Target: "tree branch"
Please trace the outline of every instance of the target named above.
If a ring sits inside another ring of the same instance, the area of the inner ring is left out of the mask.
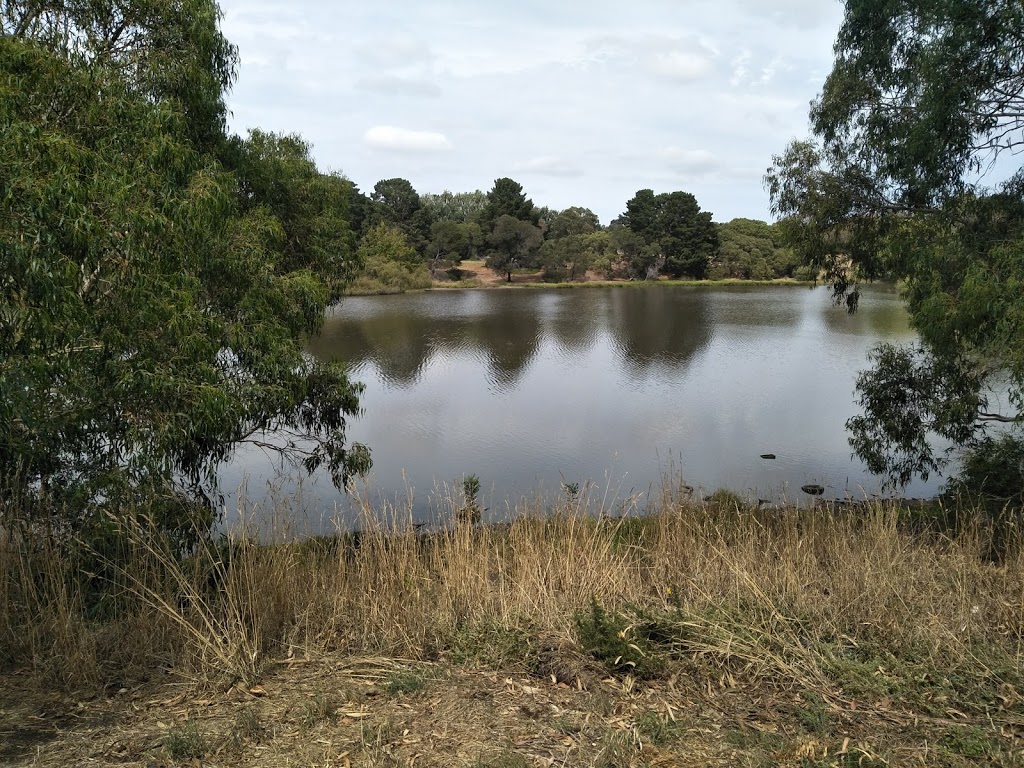
[[[1024,414],[1019,414],[1015,416],[1006,416],[999,414],[983,413],[979,413],[977,417],[979,421],[1011,424],[1024,423]]]

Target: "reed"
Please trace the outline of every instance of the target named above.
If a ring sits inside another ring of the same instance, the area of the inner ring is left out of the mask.
[[[341,652],[418,660],[457,654],[460,659],[509,665],[533,663],[529,654],[551,642],[586,650],[579,622],[596,604],[640,654],[697,659],[718,669],[843,697],[873,658],[884,657],[992,680],[1000,668],[1019,676],[1024,622],[1024,558],[1019,540],[1003,541],[1001,559],[990,558],[992,534],[981,515],[962,515],[955,531],[908,525],[906,510],[885,501],[853,509],[824,506],[763,510],[693,501],[667,491],[643,510],[638,501],[611,503],[584,490],[551,504],[523,502],[504,525],[471,525],[458,513],[465,502],[457,492],[448,497],[450,526],[426,534],[415,529],[408,508],[363,505],[358,532],[313,538],[259,528],[244,520],[220,542],[205,544],[184,558],[138,513],[110,521],[123,545],[116,561],[62,531],[8,522],[0,538],[0,651],[6,664],[26,667],[61,685],[97,684],[169,670],[199,682],[254,684],[274,660]],[[275,513],[283,519],[294,513],[281,497]]]

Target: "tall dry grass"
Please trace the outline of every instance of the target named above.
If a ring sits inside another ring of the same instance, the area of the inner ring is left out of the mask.
[[[425,535],[414,528],[407,509],[364,509],[359,533],[323,539],[274,534],[243,522],[221,543],[181,559],[139,515],[115,521],[123,546],[116,562],[100,557],[102,575],[83,574],[66,541],[30,526],[7,525],[0,540],[0,662],[31,668],[60,685],[102,684],[174,673],[205,682],[255,682],[277,660],[339,651],[412,658],[455,655],[512,665],[542,638],[571,644],[577,637],[577,617],[595,603],[635,624],[660,622],[672,652],[720,669],[840,693],[836,670],[859,659],[889,658],[992,677],[1020,675],[1024,622],[1024,550],[1017,539],[1002,542],[1000,559],[990,558],[992,533],[982,517],[963,513],[956,530],[939,532],[907,525],[906,511],[889,502],[851,509],[823,507],[766,510],[690,501],[666,492],[646,513],[611,517],[608,504],[585,493],[550,506],[527,503],[507,525],[458,525]],[[454,496],[449,503],[453,522],[463,501]],[[290,515],[281,499],[280,516]]]

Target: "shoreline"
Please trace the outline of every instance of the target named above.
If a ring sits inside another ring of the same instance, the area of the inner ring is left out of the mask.
[[[529,288],[534,289],[562,289],[618,287],[677,286],[694,287],[773,286],[777,285],[814,287],[819,284],[819,280],[800,280],[790,277],[786,277],[763,280],[734,278],[712,279],[677,279],[661,277],[650,280],[620,278],[614,279],[603,279],[599,273],[589,272],[575,280],[544,281],[542,271],[523,271],[514,273],[512,282],[505,279],[504,274],[495,273],[481,260],[462,261],[457,269],[461,275],[460,280],[432,280],[430,286],[403,290],[396,289],[381,283],[367,290],[350,292],[348,296],[393,295],[404,293],[418,293],[434,290],[445,291],[460,290]]]
[[[624,287],[630,288],[657,287],[696,287],[715,288],[748,286],[757,287],[787,286],[812,288],[824,284],[817,281],[801,281],[790,278],[767,280],[750,280],[734,279],[712,280],[673,279],[659,280],[597,280],[566,282],[549,282],[537,281],[480,283],[474,279],[463,281],[434,281],[431,287],[399,291],[384,290],[346,293],[346,297],[396,295],[423,293],[434,291],[504,290],[523,289],[574,289]]]

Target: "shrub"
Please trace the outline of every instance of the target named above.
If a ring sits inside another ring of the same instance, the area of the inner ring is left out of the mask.
[[[638,678],[656,677],[663,669],[662,661],[654,656],[650,644],[636,633],[625,617],[618,613],[609,613],[593,596],[588,612],[576,615],[575,622],[579,643],[592,656],[606,665],[611,672],[631,674]]]

